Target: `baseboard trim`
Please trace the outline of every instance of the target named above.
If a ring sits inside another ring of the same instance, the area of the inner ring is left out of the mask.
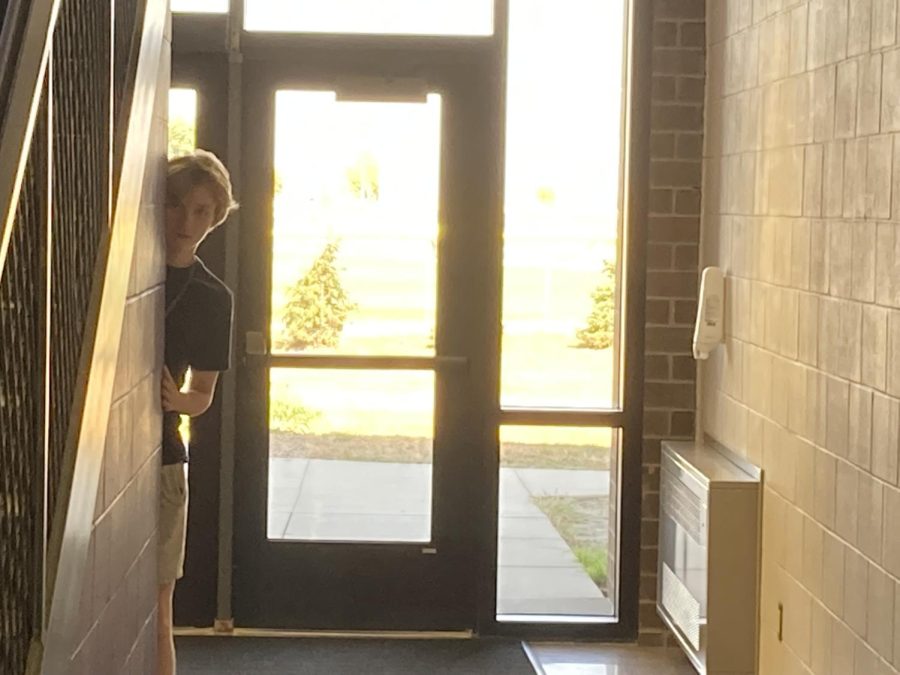
[[[183,637],[217,637],[221,638],[260,637],[295,638],[356,639],[434,640],[438,639],[455,640],[473,639],[474,635],[471,630],[459,631],[345,631],[311,630],[263,629],[251,628],[235,628],[229,633],[218,632],[212,627],[203,628],[181,627],[174,627],[174,636]]]

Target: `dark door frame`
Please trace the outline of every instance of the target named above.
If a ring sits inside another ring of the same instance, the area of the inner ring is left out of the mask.
[[[651,0],[629,0],[628,15],[623,138],[622,255],[619,273],[622,283],[620,339],[624,349],[620,362],[620,407],[607,411],[546,414],[542,411],[504,411],[499,408],[499,377],[491,384],[494,403],[490,430],[483,441],[496,451],[485,453],[482,511],[476,528],[479,545],[476,630],[482,634],[508,634],[525,637],[548,637],[626,640],[637,637],[640,566],[641,485],[645,270],[649,155],[650,99],[653,9]],[[620,428],[622,440],[618,469],[618,620],[611,623],[555,623],[539,624],[498,622],[496,618],[497,488],[497,430],[500,424],[590,424]],[[507,0],[496,0],[494,38],[447,38],[250,34],[234,29],[225,17],[175,16],[173,86],[189,86],[204,90],[211,78],[220,80],[222,66],[233,79],[233,70],[241,67],[242,60],[256,58],[295,59],[312,49],[339,59],[342,52],[364,52],[380,59],[387,51],[397,55],[422,50],[486,64],[493,74],[492,104],[496,106],[493,132],[503,144]],[[207,111],[227,110],[229,106],[227,86],[213,86],[215,100],[207,99]],[[227,620],[233,613],[219,588],[219,618]],[[232,16],[241,17],[242,0],[232,0]],[[223,433],[221,442],[235,446],[233,433]],[[502,223],[502,198],[495,207],[497,221]],[[240,34],[240,53],[234,53],[235,34]],[[204,120],[199,121],[198,138],[204,138]],[[241,367],[225,379],[240,378]],[[230,584],[230,574],[220,573],[220,586],[224,577]],[[236,259],[236,250],[223,253]],[[499,370],[499,350],[494,365]],[[502,180],[502,159],[498,171]],[[243,350],[240,339],[236,349]]]
[[[327,357],[328,367],[434,371],[436,375],[432,541],[423,543],[340,543],[269,541],[265,526],[268,468],[268,369],[319,367],[323,359],[304,356],[247,356],[239,378],[240,408],[248,423],[239,427],[236,471],[244,486],[236,491],[235,620],[241,623],[274,628],[345,630],[468,630],[474,628],[477,543],[470,533],[481,491],[476,487],[492,383],[471,374],[491,371],[481,360],[490,357],[499,327],[487,325],[481,331],[463,330],[477,323],[472,317],[497,315],[496,283],[479,287],[477,269],[498,269],[500,244],[497,228],[491,227],[499,174],[492,162],[492,134],[480,124],[490,81],[473,70],[472,65],[438,59],[425,61],[406,51],[381,52],[376,60],[367,50],[324,49],[317,46],[286,59],[268,57],[245,60],[244,213],[241,299],[244,309],[239,330],[261,333],[270,341],[273,164],[275,92],[284,89],[341,89],[344,82],[366,78],[366,88],[389,88],[390,78],[419,77],[442,96],[440,221],[442,225],[438,262],[436,358]]]
[[[219,515],[221,468],[219,449],[227,442],[223,435],[223,405],[227,396],[226,387],[230,378],[225,374],[208,413],[191,421],[189,492],[191,496],[184,578],[176,586],[174,601],[175,624],[181,626],[212,626],[217,618],[217,591],[218,575],[210,573],[209,561],[217,559],[220,541]],[[221,157],[227,157],[228,142],[226,130],[228,126],[227,101],[228,62],[221,54],[193,54],[188,58],[173,58],[171,87],[194,89],[197,93],[197,146],[214,152]],[[228,230],[237,226],[233,215],[227,224],[213,232],[203,244],[199,253],[211,270],[221,278],[226,276],[226,237],[230,234]]]

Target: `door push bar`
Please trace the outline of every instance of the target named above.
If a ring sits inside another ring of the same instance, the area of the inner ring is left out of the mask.
[[[469,365],[469,358],[462,356],[451,356],[443,355],[433,356],[349,355],[269,353],[265,336],[260,332],[247,332],[246,338],[244,363],[249,366],[276,368],[314,368],[347,369],[400,370],[467,370]]]

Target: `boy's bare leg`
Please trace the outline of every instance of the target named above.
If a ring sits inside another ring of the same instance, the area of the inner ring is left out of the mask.
[[[158,666],[157,675],[175,675],[176,670],[175,663],[175,652],[173,630],[173,598],[175,582],[159,585],[158,606]]]

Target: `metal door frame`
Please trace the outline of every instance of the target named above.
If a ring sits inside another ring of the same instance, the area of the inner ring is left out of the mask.
[[[591,412],[501,411],[499,403],[499,377],[491,378],[492,420],[486,442],[492,451],[484,452],[482,477],[485,497],[478,529],[478,604],[474,627],[481,634],[509,634],[525,637],[549,637],[621,640],[637,637],[640,554],[644,324],[646,232],[649,167],[650,97],[653,9],[651,0],[628,0],[628,13],[623,140],[622,205],[621,310],[620,406],[611,411]],[[619,477],[618,618],[611,623],[505,623],[496,620],[498,431],[500,424],[592,424],[619,427],[622,437]],[[243,0],[231,0],[231,16],[182,15],[174,17],[174,86],[203,87],[203,59],[215,55],[227,69],[231,89],[225,98],[209,103],[209,108],[228,110],[229,145],[227,155],[239,192],[243,183],[242,158],[235,139],[240,138],[243,102],[239,93],[245,60],[256,58],[295,59],[311,51],[338,56],[343,52],[365,53],[374,58],[413,52],[449,56],[471,64],[473,59],[491,71],[494,133],[502,151],[504,138],[507,0],[495,0],[495,29],[493,37],[441,37],[273,34],[249,33],[242,31]],[[222,415],[223,458],[219,558],[218,623],[226,627],[232,616],[231,522],[234,473],[233,456],[235,445],[234,415]],[[239,263],[236,233],[230,237],[225,252],[226,279],[235,285]],[[223,378],[226,398],[233,397],[236,375],[233,371]],[[496,222],[502,228],[502,189],[495,204]],[[499,374],[499,333],[498,349],[491,363]],[[502,154],[499,150],[499,180],[502,188]],[[202,136],[203,123],[200,119],[198,133]]]
[[[299,629],[360,630],[465,630],[473,628],[476,601],[474,564],[478,549],[467,527],[477,516],[473,506],[478,500],[479,457],[484,447],[489,393],[482,378],[470,374],[490,371],[482,361],[490,352],[498,326],[471,331],[472,316],[496,314],[497,294],[477,291],[478,268],[499,268],[500,240],[491,224],[499,172],[491,168],[490,135],[484,125],[486,78],[476,78],[469,65],[442,59],[423,59],[405,50],[373,56],[367,49],[360,51],[314,47],[288,59],[256,58],[245,60],[244,121],[244,218],[241,298],[244,308],[238,335],[251,331],[268,335],[270,319],[275,93],[282,89],[343,90],[345,81],[379,89],[390,99],[395,78],[421,78],[426,89],[443,95],[440,214],[442,226],[438,258],[437,353],[436,357],[246,356],[240,378],[240,408],[249,421],[238,433],[237,474],[243,476],[246,488],[236,492],[236,552],[235,619],[242,623]],[[268,430],[255,421],[267,419],[268,369],[278,367],[425,370],[436,371],[432,541],[425,544],[268,541],[258,513],[265,510]],[[316,577],[302,604],[273,588]],[[299,618],[313,606],[316,615]],[[266,610],[257,610],[263,594]],[[336,581],[331,570],[344,570]]]

